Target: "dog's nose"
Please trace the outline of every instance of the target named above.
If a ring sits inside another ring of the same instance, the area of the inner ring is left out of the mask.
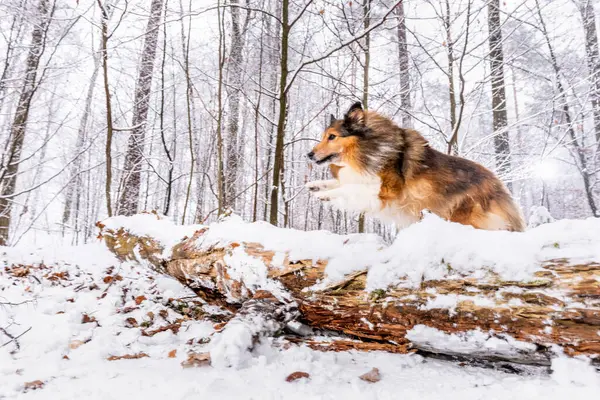
[[[314,152],[312,151],[308,153],[307,152],[307,157],[311,160],[315,159],[314,158]]]

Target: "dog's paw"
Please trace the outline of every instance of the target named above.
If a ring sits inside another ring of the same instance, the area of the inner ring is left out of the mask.
[[[339,186],[339,183],[335,180],[317,180],[319,181],[314,181],[306,183],[305,186],[309,191],[313,192],[317,192],[329,190],[333,189]]]

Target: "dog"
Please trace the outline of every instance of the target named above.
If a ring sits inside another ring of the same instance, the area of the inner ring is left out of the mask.
[[[328,165],[335,179],[307,182],[306,187],[319,199],[337,208],[378,217],[384,221],[394,222],[400,229],[420,220],[423,210],[427,210],[447,220],[487,230],[523,231],[525,226],[521,213],[504,184],[489,170],[478,164],[463,158],[447,155],[432,148],[424,137],[415,130],[401,128],[391,120],[375,112],[364,110],[359,102],[352,105],[342,119],[337,119],[333,116],[320,141],[307,155],[310,160],[321,165]]]

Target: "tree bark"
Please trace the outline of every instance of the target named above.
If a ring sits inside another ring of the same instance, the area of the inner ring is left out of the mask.
[[[590,174],[588,168],[588,161],[586,157],[585,150],[579,142],[573,126],[567,94],[562,84],[561,77],[561,69],[556,58],[554,50],[549,37],[538,0],[535,0],[538,17],[540,21],[541,31],[544,36],[545,41],[549,51],[551,64],[554,71],[559,100],[562,105],[562,112],[564,116],[570,143],[575,151],[576,161],[581,175],[588,204],[593,216],[598,217],[598,209],[595,202],[593,190],[590,180]]]
[[[396,10],[398,17],[397,33],[398,43],[399,66],[400,98],[402,110],[402,126],[408,128],[413,127],[411,113],[412,108],[410,80],[409,55],[406,34],[406,22],[404,10],[404,1],[401,1],[397,7]]]
[[[141,181],[141,168],[143,161],[143,151],[147,117],[149,106],[151,88],[159,28],[162,15],[163,0],[152,0],[150,14],[148,21],[141,60],[139,68],[134,99],[134,107],[132,121],[132,130],[129,140],[124,166],[124,172],[121,183],[122,190],[117,211],[119,215],[132,215],[138,211]]]
[[[10,138],[7,156],[2,158],[6,161],[0,168],[0,245],[8,244],[12,205],[12,196],[15,191],[20,164],[21,154],[25,138],[27,124],[32,101],[37,84],[36,79],[40,60],[44,52],[45,46],[46,34],[54,9],[54,5],[50,8],[48,0],[40,0],[38,4],[38,21],[33,28],[30,47],[25,64],[25,74],[10,133]]]
[[[492,96],[493,129],[494,133],[494,145],[497,171],[501,177],[505,178],[511,173],[510,145],[507,116],[507,110],[506,95],[504,75],[504,60],[502,44],[502,33],[500,19],[500,4],[499,0],[488,0],[488,26],[489,32],[490,64]],[[512,184],[508,180],[507,185],[508,189],[512,191]]]
[[[448,69],[447,73],[449,84],[450,117],[451,133],[452,133],[447,145],[447,153],[457,155],[458,153],[458,129],[456,129],[457,122],[456,111],[455,83],[454,74],[454,45],[451,32],[451,21],[449,0],[445,0],[446,9],[446,13],[444,17],[444,25],[446,36],[446,45],[448,65]]]
[[[284,164],[284,143],[287,107],[287,92],[286,88],[287,84],[288,68],[288,43],[290,30],[289,21],[289,0],[282,0],[281,29],[281,44],[280,75],[279,102],[279,116],[277,126],[274,160],[272,179],[272,186],[270,190],[270,205],[269,222],[276,226],[278,223],[278,206],[281,176],[282,176]]]
[[[225,202],[224,206],[235,209],[235,202],[237,182],[239,173],[239,167],[242,162],[242,154],[239,153],[239,140],[238,136],[239,132],[240,104],[242,92],[242,73],[243,53],[245,45],[244,35],[248,20],[248,13],[243,27],[240,21],[240,15],[239,0],[230,0],[231,5],[230,9],[231,17],[231,45],[229,53],[228,72],[228,84],[227,88],[229,105],[229,111],[227,127],[226,164],[225,194],[224,198]]]
[[[414,351],[500,365],[510,364],[514,370],[525,364],[548,366],[554,354],[553,347],[560,348],[569,356],[586,355],[593,359],[600,354],[600,339],[597,334],[600,317],[600,264],[596,262],[580,263],[566,259],[542,261],[533,281],[506,281],[483,265],[480,278],[459,277],[450,267],[445,276],[435,280],[424,280],[419,287],[402,284],[371,292],[365,290],[366,270],[358,271],[319,290],[312,287],[324,278],[329,257],[317,260],[294,260],[288,252],[271,251],[261,243],[247,243],[221,238],[218,246],[202,246],[203,238],[210,233],[210,227],[201,229],[169,250],[155,238],[140,233],[130,234],[126,223],[109,229],[99,223],[105,243],[121,260],[136,260],[158,271],[172,276],[188,286],[207,302],[233,311],[246,308],[260,298],[275,299],[265,286],[252,286],[255,281],[244,282],[243,277],[236,280],[231,276],[240,276],[239,266],[228,266],[228,260],[242,252],[265,267],[269,287],[281,287],[285,294],[279,294],[281,308],[296,303],[300,314],[298,319],[313,328],[336,332],[343,339],[319,343],[311,337],[298,339],[318,348],[337,350],[351,349],[380,350],[403,353]],[[418,333],[428,329],[440,336],[469,345],[467,338],[476,333],[500,346],[491,347],[471,345],[462,350],[427,340]],[[447,298],[456,298],[456,306],[450,309],[443,305]],[[277,309],[270,302],[267,313]],[[341,249],[332,249],[332,257]],[[515,347],[514,340],[522,342]],[[435,306],[438,297],[440,306]]]
[[[103,73],[103,79],[105,96],[106,110],[106,116],[107,134],[105,148],[106,176],[105,179],[105,194],[107,213],[109,217],[113,215],[111,195],[112,177],[112,156],[111,152],[112,148],[113,129],[112,106],[109,83],[108,70],[108,53],[107,49],[108,41],[108,33],[109,5],[103,5],[101,0],[97,0],[102,16],[101,22],[102,38],[101,44]]]
[[[579,4],[579,8],[582,18],[585,37],[585,44],[588,68],[589,72],[590,92],[590,99],[592,106],[596,142],[600,147],[600,58],[596,26],[596,22],[593,4],[592,0],[581,0]]]

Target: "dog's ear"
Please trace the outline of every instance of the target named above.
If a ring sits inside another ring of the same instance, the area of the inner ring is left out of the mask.
[[[344,118],[346,124],[353,125],[364,125],[365,113],[362,107],[361,102],[355,102],[349,109],[346,114]]]
[[[336,117],[332,114],[330,114],[330,125],[331,125],[336,121]]]

